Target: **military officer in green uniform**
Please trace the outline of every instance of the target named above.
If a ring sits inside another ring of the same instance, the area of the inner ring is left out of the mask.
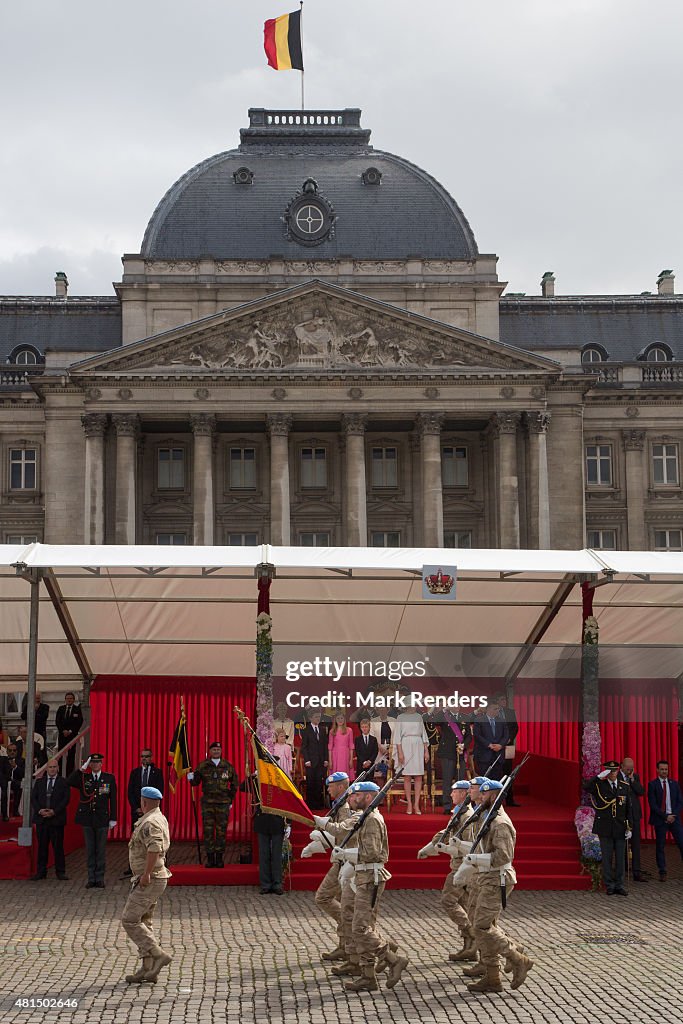
[[[238,788],[238,777],[234,767],[222,755],[222,748],[220,742],[212,742],[209,747],[209,757],[186,776],[193,787],[202,784],[202,794],[201,805],[204,841],[207,857],[207,867],[221,868],[223,865],[228,817],[230,809]]]

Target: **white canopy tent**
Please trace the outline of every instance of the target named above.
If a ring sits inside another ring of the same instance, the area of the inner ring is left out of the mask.
[[[613,644],[620,676],[653,676],[652,645],[661,649],[655,674],[674,679],[683,673],[683,553],[564,551],[253,547],[63,546],[35,544],[26,547],[0,544],[0,690],[19,691],[26,688],[30,629],[30,578],[41,577],[36,684],[44,689],[102,674],[147,675],[253,675],[258,567],[273,566],[274,579],[270,595],[275,651],[311,645],[349,649],[377,645],[386,648],[487,646],[489,655],[477,665],[454,663],[466,675],[548,676],[548,659],[558,660],[557,647],[575,648],[581,637],[581,581],[595,584],[594,610],[600,626],[603,658]],[[457,601],[444,605],[422,599],[421,572],[423,565],[458,565]]]

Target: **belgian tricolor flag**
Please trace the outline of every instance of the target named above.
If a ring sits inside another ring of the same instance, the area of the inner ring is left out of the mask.
[[[264,30],[264,47],[269,65],[276,70],[287,70],[292,69],[304,71],[303,63],[301,31],[301,10],[265,21]]]
[[[169,757],[174,770],[176,783],[189,773],[191,764],[188,745],[187,732],[187,724],[184,703],[181,699],[181,707],[180,716],[169,747]],[[175,786],[169,778],[170,791],[175,794]]]
[[[315,824],[313,814],[306,804],[303,798],[285,772],[278,766],[273,757],[252,731],[252,740],[255,765],[259,787],[259,801],[263,812],[281,816],[314,826]]]

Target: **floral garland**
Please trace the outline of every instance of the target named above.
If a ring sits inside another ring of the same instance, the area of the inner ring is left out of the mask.
[[[593,831],[595,813],[589,793],[583,790],[581,798],[582,802],[576,811],[574,821],[580,845],[581,873],[590,875],[592,891],[599,891],[602,878],[602,854],[599,839]],[[582,766],[582,781],[595,777],[601,769],[602,749],[600,729],[597,721],[584,721],[581,746]],[[594,616],[590,615],[585,618],[583,634],[583,648],[584,678],[592,676],[592,682],[597,686],[598,658],[598,623]]]
[[[581,848],[580,861],[582,874],[590,874],[592,891],[599,891],[602,877],[602,854],[599,839],[593,832],[594,811],[592,807],[581,806],[577,809],[574,820]]]
[[[268,613],[262,612],[257,616],[256,653],[257,691],[256,710],[256,735],[266,748],[272,752],[274,739],[273,734],[273,696],[272,673],[273,666],[272,619]]]

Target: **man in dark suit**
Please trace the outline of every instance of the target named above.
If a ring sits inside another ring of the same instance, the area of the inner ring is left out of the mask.
[[[58,732],[58,749],[62,749],[79,734],[83,726],[83,714],[80,706],[75,703],[75,693],[67,692],[64,697],[65,703],[57,709],[55,722]],[[66,756],[66,775],[71,774],[75,768],[76,744],[68,752]]]
[[[21,796],[21,789],[24,776],[24,762],[18,755],[17,746],[14,742],[7,745],[7,756],[0,757],[0,810],[3,821],[9,821],[10,814],[16,816]]]
[[[629,819],[632,825],[631,849],[632,855],[632,872],[633,880],[637,882],[644,882],[648,881],[642,876],[641,865],[641,852],[640,839],[642,812],[640,798],[644,796],[645,792],[639,776],[634,770],[634,762],[632,758],[627,757],[622,760],[619,778],[630,787],[631,809]]]
[[[321,712],[317,711],[312,714],[310,722],[306,726],[303,732],[301,748],[301,756],[305,767],[306,783],[306,802],[313,809],[319,809],[323,807],[323,787],[328,761],[328,729],[321,724]]]
[[[376,737],[371,734],[371,723],[369,718],[363,718],[360,723],[360,735],[354,739],[354,748],[356,760],[356,775],[360,775],[364,771],[369,768],[376,762],[379,755],[379,745]]]
[[[486,710],[476,717],[473,725],[474,747],[473,752],[477,773],[482,776],[487,773],[490,778],[500,780],[504,773],[504,749],[509,741],[509,735],[506,723],[499,716],[500,706],[493,697],[489,702]],[[497,758],[498,760],[493,769],[489,770]]]
[[[131,827],[133,828],[142,814],[141,805],[141,789],[146,786],[151,786],[163,794],[164,790],[164,779],[162,770],[153,763],[153,755],[151,749],[145,747],[141,752],[140,757],[141,765],[132,770],[129,777],[127,791],[127,796],[131,812]]]
[[[63,842],[66,813],[70,798],[70,788],[65,780],[59,773],[59,766],[55,760],[47,763],[46,773],[33,785],[31,801],[33,822],[36,826],[38,841],[37,871],[30,880],[35,881],[47,878],[47,868],[50,843],[53,847],[56,878],[60,880],[67,880]]]
[[[666,832],[670,832],[676,843],[683,860],[683,829],[680,818],[683,807],[683,796],[678,782],[669,778],[669,763],[661,759],[657,764],[658,777],[648,783],[648,801],[650,809],[649,823],[654,827],[656,839],[656,860],[661,882],[667,880],[665,852]]]
[[[506,725],[508,734],[507,746],[514,746],[517,735],[519,731],[519,725],[515,711],[508,706],[507,693],[501,692],[495,698],[498,702],[500,710],[499,717]],[[515,800],[512,786],[510,786],[506,795],[506,804],[509,806],[520,806]],[[503,762],[503,775],[509,775],[512,770],[513,764],[513,758],[505,758]]]
[[[66,780],[69,786],[79,790],[80,800],[75,819],[76,824],[82,825],[87,855],[88,879],[86,888],[105,888],[104,880],[106,843],[108,831],[114,828],[117,822],[117,800],[116,781],[113,774],[102,772],[103,754],[93,752],[80,769],[71,774]],[[86,771],[91,766],[91,772]]]
[[[629,816],[631,809],[630,787],[619,778],[620,764],[614,760],[603,762],[603,771],[595,777],[586,780],[583,784],[583,789],[590,792],[592,804],[595,810],[593,833],[599,837],[602,854],[602,866],[603,878],[608,895],[628,895],[625,885],[625,862],[626,840],[630,838],[632,830]]]
[[[46,743],[47,722],[49,714],[49,705],[42,702],[41,693],[37,691],[35,695],[35,732],[42,736],[44,743]],[[22,721],[27,722],[27,710],[28,694],[25,694],[22,703],[21,717]]]
[[[439,726],[439,741],[436,753],[441,765],[442,780],[443,814],[451,814],[452,806],[451,793],[453,781],[466,778],[467,758],[466,752],[472,738],[472,730],[469,724],[462,718],[446,711],[446,721]]]
[[[38,732],[34,732],[34,759],[41,768],[47,761],[47,755],[45,748],[44,741]],[[25,752],[27,729],[23,724],[19,729],[19,734],[15,741],[17,751],[17,755],[20,760],[25,760]]]

